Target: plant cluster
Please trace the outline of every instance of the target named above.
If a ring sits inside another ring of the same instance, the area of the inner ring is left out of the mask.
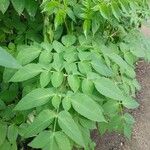
[[[69,150],[76,149],[95,150],[95,144],[92,140],[90,134],[92,130],[98,129],[101,135],[107,132],[118,132],[125,135],[127,138],[131,138],[132,128],[135,121],[131,114],[128,113],[127,109],[136,109],[139,105],[135,99],[136,91],[141,89],[136,79],[135,64],[140,57],[150,61],[150,52],[149,48],[150,44],[146,38],[140,33],[139,29],[143,22],[149,18],[149,8],[147,0],[136,0],[132,1],[128,0],[42,0],[1,0],[0,5],[0,66],[1,64],[0,73],[0,150],[16,150],[28,146],[34,149],[51,150]]]

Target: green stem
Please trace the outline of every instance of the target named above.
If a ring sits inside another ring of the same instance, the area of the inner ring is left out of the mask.
[[[64,22],[67,30],[67,33],[70,33],[70,31],[67,23],[65,19],[64,18]]]
[[[67,33],[71,33],[70,32],[66,19],[64,17],[64,21],[67,31]],[[67,5],[65,0],[63,0],[63,3],[66,11],[67,8]]]
[[[45,13],[44,17],[44,21],[43,30],[44,42],[48,42],[47,31],[47,27],[49,23],[49,18]]]
[[[122,104],[120,102],[119,107],[121,115],[122,117],[123,115],[123,111]]]
[[[56,117],[54,121],[54,125],[53,132],[57,131],[56,130],[57,120],[59,118]],[[57,110],[57,115],[59,111],[59,107]]]

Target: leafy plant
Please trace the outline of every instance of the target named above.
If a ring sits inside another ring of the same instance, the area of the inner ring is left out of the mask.
[[[10,55],[4,56],[7,54],[0,48],[0,64],[8,68],[0,69],[3,75],[1,78],[0,91],[0,150],[15,150],[20,149],[27,144],[33,149],[52,150],[66,150],[77,149],[94,150],[95,145],[90,136],[90,131],[97,128],[102,136],[106,132],[116,132],[123,133],[127,138],[131,138],[132,128],[134,123],[134,119],[125,109],[136,109],[139,105],[135,99],[136,90],[140,90],[140,86],[136,80],[135,63],[140,57],[150,61],[149,41],[140,33],[139,28],[143,22],[149,17],[149,8],[147,0],[137,0],[133,1],[125,0],[107,0],[84,0],[80,1],[72,0],[45,0],[41,1],[29,0],[24,1],[14,0],[4,0],[0,5],[1,15],[0,15],[3,25],[0,29],[1,35],[0,40],[3,47],[16,58],[16,62]],[[18,16],[12,26],[6,22],[12,22],[15,16]],[[13,61],[15,66],[12,67]]]

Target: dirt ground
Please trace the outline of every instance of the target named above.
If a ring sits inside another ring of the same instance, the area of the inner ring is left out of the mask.
[[[115,134],[107,134],[102,137],[99,137],[96,131],[93,135],[95,140],[97,144],[96,150],[150,150],[150,64],[146,63],[143,61],[139,61],[137,67],[137,77],[142,87],[141,91],[137,94],[137,97],[140,104],[140,107],[132,112],[131,112],[134,116],[136,120],[136,123],[134,127],[132,139],[131,141],[127,141],[127,140],[123,138],[123,136]]]

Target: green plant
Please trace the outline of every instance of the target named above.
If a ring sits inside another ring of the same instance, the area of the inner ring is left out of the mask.
[[[26,144],[33,148],[39,148],[45,150],[67,150],[84,148],[86,150],[94,150],[95,144],[90,137],[91,130],[95,129],[99,129],[100,134],[104,134],[106,131],[110,132],[115,131],[123,134],[130,139],[132,131],[132,126],[135,122],[133,117],[124,108],[133,109],[137,108],[139,104],[134,99],[136,90],[140,90],[140,86],[136,80],[135,63],[140,57],[150,61],[149,41],[140,33],[139,28],[143,22],[149,17],[149,8],[147,0],[137,0],[133,1],[125,0],[54,0],[45,0],[41,1],[29,0],[1,0],[4,2],[0,4],[0,9],[3,14],[0,15],[3,26],[0,29],[1,35],[0,40],[3,47],[17,59],[21,66],[14,69],[10,68],[0,69],[3,74],[1,78],[0,91],[0,149],[5,150],[21,148]],[[13,25],[6,23],[13,21],[14,16],[18,16]],[[0,55],[0,63],[4,57]],[[3,60],[2,65],[8,67]],[[27,31],[31,31],[29,35]]]

